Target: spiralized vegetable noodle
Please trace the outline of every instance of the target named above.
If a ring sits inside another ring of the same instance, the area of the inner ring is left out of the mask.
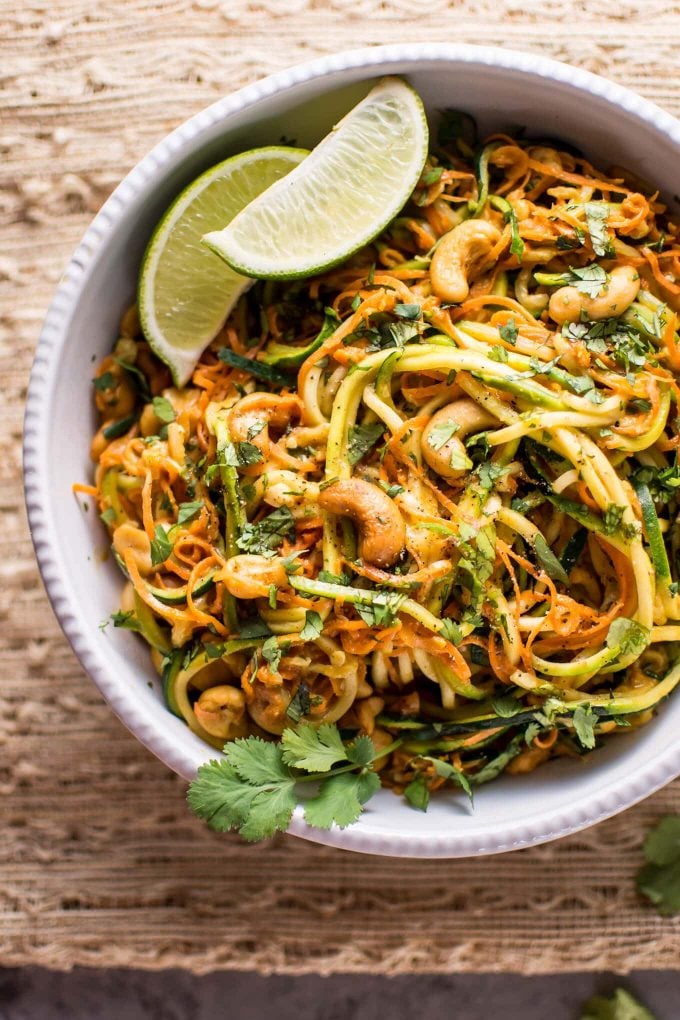
[[[471,119],[449,113],[411,201],[374,244],[323,276],[291,282],[260,282],[244,295],[219,336],[202,356],[189,385],[178,391],[141,336],[134,307],[125,314],[113,353],[98,366],[94,393],[102,424],[92,443],[97,501],[125,581],[115,624],[137,630],[148,643],[171,710],[213,747],[252,733],[274,737],[299,722],[336,722],[343,731],[368,733],[378,749],[404,741],[377,762],[383,783],[401,792],[419,776],[431,791],[443,783],[441,761],[476,782],[533,769],[553,756],[578,756],[605,738],[646,723],[678,681],[680,531],[677,522],[680,251],[677,226],[654,190],[616,166],[604,172],[559,145],[496,135],[477,146]]]

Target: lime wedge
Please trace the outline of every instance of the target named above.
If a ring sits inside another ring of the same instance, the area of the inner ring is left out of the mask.
[[[315,274],[338,263],[377,236],[406,203],[422,172],[428,150],[428,128],[423,104],[415,91],[400,78],[391,77],[381,80],[314,149],[307,159],[284,179],[273,184],[220,231],[205,233],[204,243],[238,271],[257,278],[293,278]]]
[[[176,386],[187,382],[201,353],[219,331],[239,297],[252,283],[215,256],[200,240],[206,230],[221,228],[270,185],[282,179],[308,155],[306,150],[283,147],[266,147],[239,154],[206,171],[180,194],[158,225],[144,254],[139,283],[139,311],[143,331],[152,349],[170,367]]]

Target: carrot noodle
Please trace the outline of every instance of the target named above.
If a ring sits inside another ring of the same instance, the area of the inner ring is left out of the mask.
[[[496,135],[481,143],[475,163],[454,142],[436,150],[404,210],[374,241],[340,265],[307,280],[258,282],[239,302],[180,390],[142,336],[135,308],[126,311],[118,343],[96,370],[94,397],[100,424],[92,443],[94,484],[76,482],[72,492],[95,499],[125,585],[115,623],[133,628],[151,645],[170,705],[204,738],[193,709],[205,689],[229,683],[243,693],[247,721],[236,731],[227,709],[208,735],[215,747],[245,732],[276,739],[287,725],[329,721],[396,747],[380,769],[382,783],[401,792],[419,775],[431,792],[446,783],[431,762],[438,757],[473,781],[482,768],[525,772],[554,756],[573,755],[583,730],[574,724],[575,708],[584,707],[598,741],[607,738],[619,713],[644,723],[667,692],[663,678],[678,654],[668,636],[680,615],[677,518],[680,507],[680,231],[658,194],[618,167],[608,174],[556,145]],[[471,216],[484,221],[489,245],[456,263],[458,289],[449,293],[439,242]],[[619,303],[611,280],[617,267],[633,268],[640,278]],[[578,305],[565,323],[552,294],[569,286]]]

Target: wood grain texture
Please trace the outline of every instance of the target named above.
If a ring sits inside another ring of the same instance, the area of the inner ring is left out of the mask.
[[[21,498],[20,451],[22,412],[30,364],[42,318],[63,266],[93,214],[118,181],[168,130],[224,93],[297,61],[346,47],[412,39],[496,43],[564,59],[619,81],[675,113],[680,113],[680,6],[659,1],[581,0],[548,8],[541,0],[226,0],[122,0],[118,5],[89,0],[4,0],[0,53],[0,221],[4,237],[0,258],[0,706],[0,961],[7,966],[31,963],[66,969],[76,964],[301,972],[515,971],[533,973],[567,970],[676,967],[680,947],[680,920],[662,920],[637,901],[632,883],[644,830],[664,813],[680,809],[678,781],[643,804],[589,831],[547,846],[500,857],[463,861],[404,861],[361,857],[283,837],[255,848],[208,832],[185,809],[183,784],[137,744],[114,718],[80,669],[50,612],[35,565]]]

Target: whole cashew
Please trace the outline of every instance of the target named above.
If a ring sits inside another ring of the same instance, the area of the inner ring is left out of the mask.
[[[470,219],[461,223],[442,237],[433,255],[430,268],[430,277],[433,292],[444,302],[459,303],[465,300],[469,293],[469,280],[478,273],[491,250],[501,238],[501,231],[489,221],[477,219]]]
[[[126,551],[130,549],[133,551],[135,563],[141,575],[145,576],[151,574],[153,570],[151,555],[150,541],[145,531],[132,522],[124,522],[115,529],[112,540],[114,550],[122,560]]]
[[[280,559],[253,554],[239,554],[230,558],[216,579],[222,581],[231,595],[238,599],[267,598],[271,584],[281,587],[287,583],[286,571]]]
[[[209,688],[202,693],[194,706],[194,712],[198,721],[203,728],[213,736],[229,740],[245,736],[248,730],[245,714],[245,698],[243,692],[238,688],[227,684]]]
[[[328,512],[350,517],[359,529],[359,555],[366,562],[378,567],[392,566],[404,551],[406,535],[404,522],[398,508],[390,497],[378,487],[361,479],[354,478],[335,482],[320,492],[318,499],[319,506]]]
[[[549,313],[554,322],[560,325],[566,322],[580,322],[583,316],[589,320],[598,320],[618,317],[634,302],[640,289],[640,279],[637,270],[629,266],[620,266],[613,269],[608,282],[597,297],[592,298],[572,286],[563,287],[553,293],[549,303]]]
[[[453,480],[462,476],[466,472],[459,468],[452,467],[452,456],[458,453],[459,459],[467,456],[463,440],[471,433],[497,424],[497,419],[472,399],[464,396],[440,409],[429,421],[422,435],[421,446],[423,457],[430,468],[446,479]],[[441,445],[436,444],[437,427],[449,424],[459,426],[449,439]]]

